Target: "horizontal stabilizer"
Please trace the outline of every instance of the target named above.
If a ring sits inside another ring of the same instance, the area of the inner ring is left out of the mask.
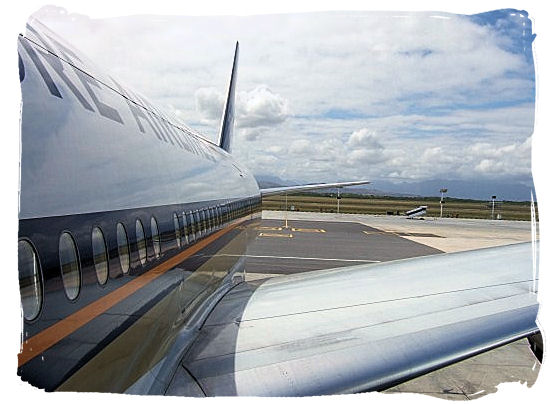
[[[329,183],[322,183],[303,185],[290,186],[282,187],[268,188],[260,189],[261,197],[268,196],[305,191],[310,191],[319,189],[334,188],[339,188],[351,186],[369,184],[371,181],[367,181],[362,180],[362,181],[343,182]]]

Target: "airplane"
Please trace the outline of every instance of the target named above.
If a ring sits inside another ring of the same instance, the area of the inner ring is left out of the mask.
[[[145,98],[108,75],[36,19],[31,19],[18,41],[19,69],[22,96],[18,263],[23,325],[17,372],[23,380],[45,391],[74,391],[193,396],[303,396],[380,390],[527,336],[539,355],[543,346],[537,323],[537,275],[533,271],[534,249],[531,243],[297,274],[255,283],[246,282],[244,256],[261,219],[261,197],[305,190],[368,184],[368,180],[260,189],[252,174],[231,156],[239,43],[236,47],[229,88],[217,144],[161,111]]]

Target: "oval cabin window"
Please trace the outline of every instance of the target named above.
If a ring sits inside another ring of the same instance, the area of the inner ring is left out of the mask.
[[[211,212],[209,208],[208,208],[203,212],[205,212],[205,216],[207,232],[210,232],[212,229],[212,223]]]
[[[127,273],[129,269],[129,251],[127,234],[124,225],[121,223],[117,223],[117,242],[119,258],[121,269],[123,273]]]
[[[30,321],[35,319],[40,312],[43,298],[38,258],[31,244],[24,240],[18,241],[18,259],[19,281],[22,307],[24,318]]]
[[[136,222],[136,243],[141,264],[143,265],[145,264],[147,259],[146,244],[144,229],[141,220],[137,219]]]
[[[189,244],[189,232],[187,220],[185,213],[182,214],[183,230],[183,235],[182,240],[185,245]]]
[[[105,240],[103,233],[99,227],[94,227],[92,231],[92,245],[93,257],[94,265],[98,282],[100,285],[104,285],[107,281],[108,277],[108,258],[106,245]]]
[[[203,234],[205,234],[208,232],[207,223],[205,212],[204,208],[203,210],[200,211],[201,223],[201,227],[203,231]]]
[[[194,214],[195,219],[195,223],[197,231],[196,234],[197,234],[196,238],[200,238],[202,235],[201,221],[200,216],[198,211],[195,211]]]
[[[72,236],[67,232],[63,232],[60,237],[59,242],[59,258],[64,289],[69,300],[75,300],[80,292],[81,282],[80,267],[76,245]]]
[[[186,216],[187,216],[189,225],[189,240],[190,242],[194,242],[196,238],[195,234],[196,234],[195,224],[194,219],[192,212],[188,212]]]
[[[159,231],[157,222],[155,218],[151,216],[151,227],[152,239],[155,256],[157,259],[160,255],[161,250],[160,239]]]
[[[173,213],[173,218],[175,233],[175,240],[176,238],[178,248],[181,248],[181,237],[180,224],[176,213]]]

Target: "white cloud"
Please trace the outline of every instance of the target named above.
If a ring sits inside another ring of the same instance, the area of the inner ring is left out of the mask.
[[[366,147],[372,150],[381,149],[382,147],[377,138],[376,132],[370,130],[366,128],[361,129],[353,132],[348,141],[349,147]]]
[[[223,113],[224,100],[222,94],[217,89],[209,87],[210,88],[200,88],[195,91],[195,96],[196,108],[200,114],[201,117],[207,121],[205,122],[215,121],[219,122]]]
[[[530,174],[530,137],[534,122],[534,108],[531,96],[534,84],[532,69],[521,52],[510,52],[511,40],[502,34],[502,26],[478,25],[466,17],[450,15],[448,19],[430,18],[428,13],[411,14],[404,18],[393,18],[392,13],[330,13],[273,15],[246,17],[134,17],[97,20],[77,16],[76,23],[70,16],[50,12],[44,17],[50,25],[102,65],[157,103],[170,106],[173,114],[191,126],[196,125],[212,139],[216,138],[229,79],[235,40],[240,41],[240,60],[237,85],[235,155],[254,171],[310,181],[383,177],[433,178],[438,176],[468,178],[483,176],[521,176]]]
[[[289,115],[289,110],[288,101],[279,95],[274,93],[266,86],[259,86],[249,92],[240,92],[238,99],[238,107],[237,123],[239,127],[245,128],[267,126],[275,126],[285,121]]]
[[[259,139],[260,137],[264,133],[264,129],[262,128],[246,128],[241,131],[242,135],[242,138],[247,141],[255,141]]]
[[[294,155],[301,156],[309,154],[313,154],[314,150],[313,151],[312,145],[310,141],[305,139],[300,139],[292,142],[289,147],[289,153]]]
[[[274,93],[267,86],[259,86],[248,92],[242,91],[237,93],[236,106],[236,120],[235,124],[239,129],[242,138],[246,141],[254,141],[271,128],[276,127],[287,119],[289,115],[288,101],[279,95]],[[201,122],[208,124],[219,124],[223,111],[226,94],[225,96],[216,88],[209,87],[205,88],[200,88],[195,91],[195,104],[201,118]]]

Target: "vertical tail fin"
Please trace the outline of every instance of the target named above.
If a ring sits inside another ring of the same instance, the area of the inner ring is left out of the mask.
[[[237,74],[237,68],[239,52],[239,43],[237,42],[236,44],[233,65],[227,98],[225,103],[219,136],[219,146],[228,152],[231,150],[231,142],[233,134],[234,120],[234,103]]]

